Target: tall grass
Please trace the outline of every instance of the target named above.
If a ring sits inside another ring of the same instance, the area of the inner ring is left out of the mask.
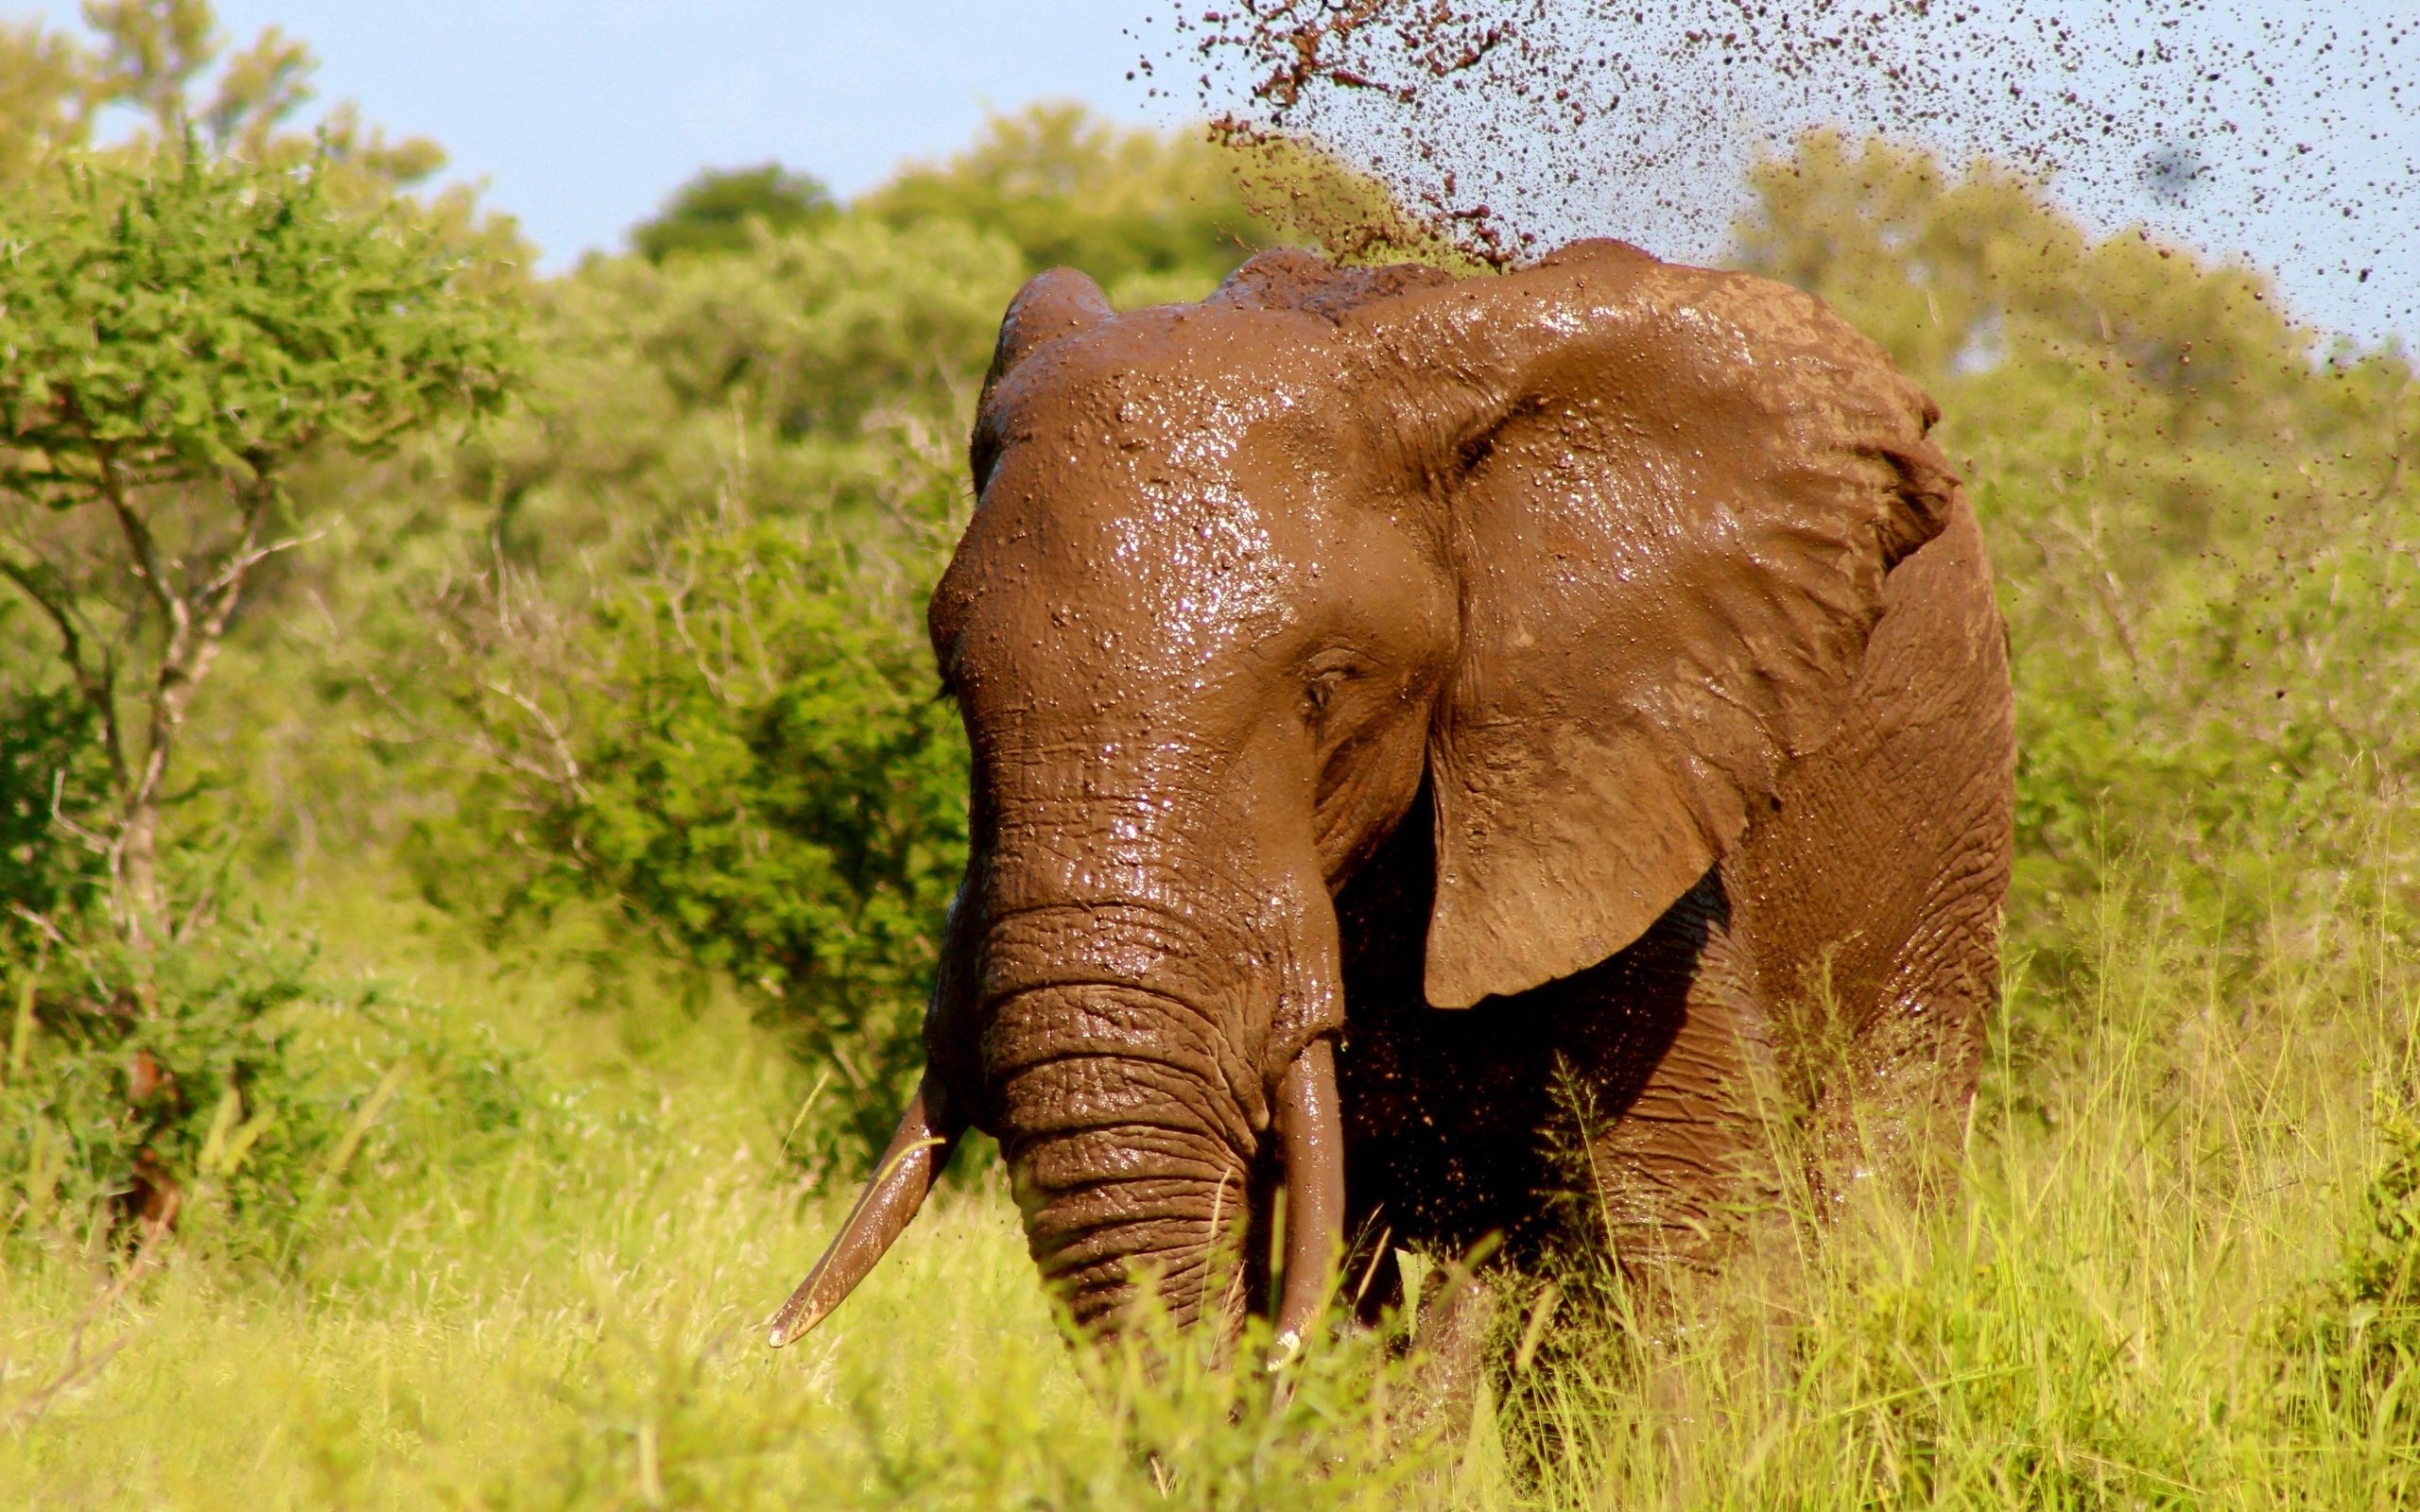
[[[2091,968],[2052,989],[2015,963],[1956,1199],[1920,1206],[1876,1193],[1785,1226],[1791,1237],[1696,1297],[1624,1329],[1568,1306],[1541,1346],[1508,1357],[1470,1432],[1426,1439],[1404,1429],[1417,1371],[1363,1340],[1319,1350],[1281,1402],[1250,1372],[1088,1358],[1064,1345],[1034,1280],[997,1171],[977,1159],[826,1330],[778,1356],[762,1349],[758,1324],[837,1220],[846,1183],[804,1189],[782,1146],[809,1087],[738,1010],[648,1001],[609,1018],[574,1010],[575,976],[509,975],[464,956],[405,986],[523,1044],[539,1090],[525,1129],[483,1160],[445,1170],[443,1107],[404,1085],[339,1204],[284,1272],[217,1255],[204,1233],[154,1254],[145,1274],[70,1231],[0,1279],[0,1485],[9,1504],[148,1507],[1312,1507],[2378,1506],[2420,1502],[2411,1315],[2346,1285],[2347,1245],[2377,1238],[2382,1116],[2420,1087],[2418,965],[2363,911],[2277,919],[2249,952],[2197,934],[2150,886],[2108,889],[2068,936],[2088,942]],[[451,936],[413,936],[387,911],[355,922],[330,954],[392,974]]]
[[[2343,1300],[2325,1281],[2363,1221],[2363,1185],[2379,1160],[2377,1109],[2413,1088],[2414,963],[2357,916],[2281,934],[2255,960],[2226,960],[2143,895],[2105,896],[2083,936],[2098,949],[2089,991],[2048,998],[2019,984],[1970,1133],[1963,1196],[1929,1211],[1886,1200],[1851,1203],[1789,1264],[1742,1267],[1678,1330],[1601,1336],[1537,1389],[1520,1428],[1547,1506],[1832,1507],[2387,1506],[2420,1501],[2420,1441],[2367,1351],[2318,1324]],[[2042,1042],[2022,1069],[2014,1059],[2029,1030]]]

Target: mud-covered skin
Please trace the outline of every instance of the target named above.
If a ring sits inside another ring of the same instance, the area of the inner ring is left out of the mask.
[[[1036,1261],[1089,1325],[1111,1328],[1147,1273],[1179,1317],[1232,1324],[1258,1294],[1216,1263],[1222,1236],[1267,1225],[1283,1129],[1339,1083],[1300,1074],[1313,1042],[1339,1046],[1343,1141],[1293,1136],[1286,1158],[1344,1172],[1344,1214],[1441,1246],[1536,1229],[1555,1182],[1539,1151],[1573,1077],[1593,1112],[1595,1194],[1624,1257],[1709,1258],[1753,1137],[1742,1100],[1772,1077],[1807,1079],[1819,1125],[1921,1154],[1968,1103],[2007,861],[2010,692],[1974,522],[1927,429],[1932,410],[1871,345],[1806,296],[1758,280],[1667,266],[1617,244],[1582,244],[1519,274],[1459,283],[1426,268],[1340,270],[1298,252],[1255,258],[1208,302],[1115,315],[1080,274],[1044,274],[1011,308],[971,447],[979,506],[930,610],[935,654],[971,737],[973,848],[926,1028],[934,1102],[1000,1138]],[[1872,1154],[1833,1138],[1843,1173]]]
[[[1997,926],[2008,869],[2013,745],[2003,637],[1974,519],[1962,507],[1941,536],[1896,568],[1841,732],[1820,751],[1789,766],[1736,849],[1634,944],[1595,968],[1468,1010],[1435,1010],[1421,996],[1421,959],[1435,863],[1427,827],[1407,822],[1340,894],[1348,1026],[1340,1057],[1355,1230],[1455,1254],[1496,1233],[1519,1255],[1559,1243],[1608,1243],[1634,1280],[1718,1260],[1742,1206],[1772,1179],[1773,1121],[1811,1119],[1816,1190],[1872,1176],[1911,1183],[1935,1176],[1955,1151],[1997,980]]]

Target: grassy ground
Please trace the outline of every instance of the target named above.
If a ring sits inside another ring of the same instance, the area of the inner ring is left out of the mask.
[[[375,901],[324,911],[329,971],[379,973],[427,1013],[490,1028],[538,1092],[510,1130],[475,1135],[406,1077],[331,1210],[276,1265],[239,1257],[203,1222],[132,1280],[63,1232],[0,1280],[0,1486],[9,1505],[138,1507],[1291,1507],[2376,1506],[2420,1499],[2420,1412],[2402,1404],[2395,1318],[2346,1283],[2345,1247],[2385,1223],[2371,1178],[2392,1153],[2378,1113],[2414,1088],[2415,972],[2359,915],[2281,922],[2253,953],[2214,951],[2149,902],[2113,895],[2082,934],[2097,955],[2056,989],[2018,964],[1957,1202],[1925,1212],[1876,1202],[1829,1217],[1824,1243],[1739,1271],[1683,1316],[1628,1335],[1561,1310],[1468,1435],[1435,1443],[1400,1429],[1412,1380],[1359,1344],[1324,1350],[1280,1406],[1245,1381],[1180,1365],[1152,1386],[1128,1363],[1077,1357],[1053,1330],[994,1170],[948,1191],[842,1314],[803,1346],[769,1355],[757,1328],[837,1220],[846,1177],[805,1191],[782,1145],[808,1086],[728,1004],[691,1012],[645,990],[614,1011],[579,1009],[579,973],[514,974]]]

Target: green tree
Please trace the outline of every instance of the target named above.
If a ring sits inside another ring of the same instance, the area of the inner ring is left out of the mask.
[[[582,559],[624,565],[643,559],[653,533],[714,507],[735,488],[752,512],[769,518],[808,511],[872,520],[886,513],[902,442],[961,437],[1004,305],[1021,280],[1017,255],[997,239],[950,222],[902,232],[858,215],[843,215],[810,229],[763,237],[735,254],[652,263],[634,257],[597,260],[540,290],[532,372],[517,412],[474,442],[447,477],[488,508],[482,530],[549,585],[584,593],[582,580],[556,576]]]
[[[0,26],[0,183],[19,179],[61,145],[82,141],[88,129],[92,94],[88,82],[89,59],[71,39],[43,27],[38,21]]]
[[[1018,250],[1028,272],[1063,265],[1087,271],[1122,305],[1201,296],[1252,251],[1277,241],[1276,230],[1252,212],[1236,180],[1232,160],[1201,136],[1118,129],[1072,103],[1045,103],[992,119],[975,145],[939,163],[911,165],[857,202],[860,212],[901,229],[940,221],[958,221],[1001,238]]]
[[[145,116],[147,127],[112,151],[135,158],[196,133],[216,152],[289,163],[317,156],[388,189],[423,181],[443,165],[443,152],[424,137],[390,141],[382,131],[364,128],[353,107],[339,103],[311,133],[290,130],[293,118],[315,95],[309,80],[318,64],[303,43],[270,26],[241,50],[230,52],[209,0],[85,0],[81,15],[94,34],[90,40],[31,23],[0,29],[0,183],[23,179],[61,151],[90,150],[92,125],[103,110],[122,105]],[[441,200],[467,211],[468,195],[455,194]]]
[[[1001,311],[1026,269],[1001,237],[949,217],[902,227],[846,211],[787,232],[763,228],[727,255],[596,259],[540,290],[536,351],[525,402],[433,476],[485,505],[478,545],[434,601],[446,639],[437,666],[406,637],[362,673],[384,690],[395,752],[467,752],[444,784],[452,805],[418,816],[409,850],[430,895],[503,931],[572,910],[595,909],[676,961],[724,974],[849,1094],[839,1138],[876,1141],[918,1059],[916,1036],[943,907],[963,864],[964,754],[954,712],[937,698],[922,622],[923,601],[970,506],[960,446]]]
[[[755,225],[775,235],[825,223],[838,212],[828,192],[819,180],[770,163],[752,168],[702,171],[676,192],[658,215],[631,229],[631,248],[641,256],[658,265],[674,254],[730,253],[749,248]]]
[[[450,413],[493,410],[500,402],[514,343],[506,311],[463,288],[464,258],[402,214],[362,214],[337,203],[324,161],[286,169],[214,156],[191,141],[135,165],[72,162],[0,203],[0,234],[11,252],[0,267],[0,575],[49,622],[62,675],[88,711],[109,779],[107,809],[85,816],[83,838],[106,855],[113,919],[129,939],[156,945],[171,932],[161,829],[180,734],[262,563],[307,541],[312,522],[285,481],[298,461],[322,444],[375,453]]]

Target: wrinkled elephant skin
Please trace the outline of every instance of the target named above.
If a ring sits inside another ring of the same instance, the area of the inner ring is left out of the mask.
[[[1179,1319],[1234,1328],[1269,1280],[1225,1257],[1267,1255],[1277,1189],[1288,1193],[1281,1335],[1312,1316],[1348,1235],[1449,1251],[1495,1232],[1534,1247],[1575,1214],[1634,1272],[1717,1261],[1778,1096],[1811,1133],[1820,1183],[1937,1161],[1973,1096],[2009,861],[2013,741],[2004,635],[1973,514],[1928,431],[1932,404],[1817,301],[1763,280],[1680,267],[1599,241],[1504,277],[1460,280],[1422,266],[1342,270],[1299,251],[1259,255],[1204,302],[1115,314],[1081,274],[1040,276],[1008,312],[971,445],[978,507],[929,610],[933,648],[972,742],[971,852],[927,1021],[926,1085],[860,1210],[777,1332],[777,1343],[829,1309],[907,1222],[950,1143],[970,1124],[998,1137],[1036,1261],[1085,1325],[1113,1329],[1147,1280]]]

